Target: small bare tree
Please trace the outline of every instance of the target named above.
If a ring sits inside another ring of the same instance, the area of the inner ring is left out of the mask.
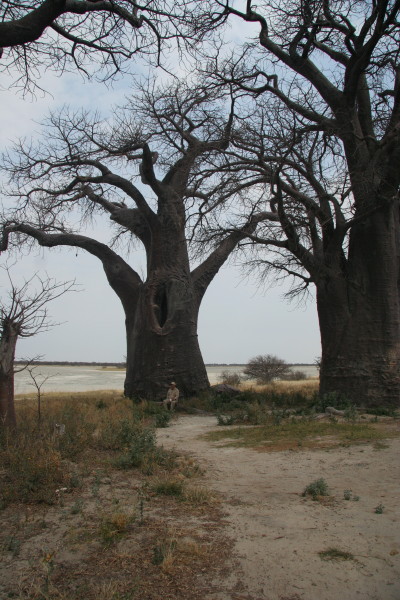
[[[36,371],[37,366],[31,364],[27,364],[26,368],[32,381],[31,380],[31,385],[35,387],[37,396],[37,415],[39,426],[41,422],[41,406],[42,392],[42,388],[47,381],[54,375],[48,375],[46,376],[41,373]]]
[[[288,375],[290,368],[288,364],[284,360],[269,354],[267,355],[259,355],[251,359],[243,370],[243,372],[247,379],[255,379],[258,384],[268,383],[275,379],[280,379],[284,378]]]
[[[19,286],[14,284],[9,267],[3,267],[7,274],[9,285],[9,289],[6,299],[0,302],[0,421],[6,428],[12,428],[16,426],[16,418],[14,402],[14,365],[16,345],[19,337],[31,337],[41,332],[48,330],[56,324],[49,321],[49,317],[46,305],[51,301],[74,289],[74,282],[64,282],[60,283],[48,277],[42,277],[36,273],[29,279]]]

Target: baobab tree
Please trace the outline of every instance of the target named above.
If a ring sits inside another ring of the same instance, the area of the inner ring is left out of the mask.
[[[16,427],[16,418],[14,402],[14,364],[16,348],[18,339],[31,337],[48,330],[56,324],[49,320],[47,304],[53,300],[74,289],[74,282],[59,283],[48,277],[42,277],[37,273],[20,285],[14,284],[10,268],[5,268],[9,285],[7,292],[0,304],[0,426],[11,428]]]
[[[195,225],[199,208],[208,204],[219,179],[214,173],[211,180],[198,185],[196,177],[200,167],[213,163],[216,155],[229,145],[234,116],[234,99],[225,93],[215,92],[198,84],[175,84],[167,88],[145,90],[132,99],[125,112],[115,117],[112,125],[83,113],[53,115],[48,122],[46,136],[35,145],[22,141],[5,160],[14,187],[13,198],[19,198],[19,207],[4,217],[1,250],[6,250],[10,242],[17,243],[31,239],[44,247],[67,246],[83,249],[101,261],[109,283],[121,301],[125,314],[127,345],[127,371],[124,393],[130,397],[158,398],[164,394],[167,383],[174,379],[184,394],[195,394],[209,386],[197,339],[197,323],[200,304],[207,287],[243,237],[254,229],[256,223],[252,217],[245,219],[235,232],[223,236],[194,266],[190,267],[188,235]],[[116,227],[114,242],[140,242],[146,255],[146,273],[144,278],[116,252],[115,247],[71,229],[79,210],[82,226],[87,219],[103,215]]]
[[[258,42],[245,49],[242,56],[214,66],[213,79],[239,90],[255,103],[250,117],[243,116],[241,132],[237,135],[236,152],[230,156],[228,184],[239,170],[242,183],[254,182],[253,196],[248,199],[252,213],[270,207],[268,216],[251,239],[271,251],[259,257],[258,264],[301,278],[304,285],[315,284],[322,345],[321,392],[340,392],[358,403],[373,404],[385,402],[398,406],[400,394],[399,228],[400,126],[399,2],[382,0],[360,3],[347,1],[293,1],[279,5],[271,1],[246,3],[243,12],[228,2],[215,2],[229,15],[257,25],[259,29]]]

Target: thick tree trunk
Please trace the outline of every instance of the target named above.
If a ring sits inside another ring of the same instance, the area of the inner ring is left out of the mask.
[[[190,277],[171,275],[167,278],[165,274],[155,274],[148,283],[142,285],[140,291],[135,313],[128,316],[126,320],[127,330],[127,372],[125,386],[125,395],[132,398],[141,398],[159,400],[164,399],[170,382],[175,380],[182,396],[192,396],[209,387],[208,378],[198,343],[197,330],[197,316],[198,310]]]
[[[16,416],[14,402],[14,366],[15,350],[18,337],[18,333],[11,323],[7,322],[3,324],[3,330],[0,342],[0,415],[1,425],[13,429],[16,425]]]
[[[16,416],[14,402],[14,373],[12,372],[7,374],[0,373],[0,416],[1,424],[7,428],[16,428]]]
[[[398,407],[400,403],[400,334],[399,301],[399,236],[398,207],[393,205],[380,211],[354,227],[351,233],[348,261],[345,270],[336,269],[336,274],[317,283],[317,303],[321,333],[322,355],[320,379],[320,390],[322,394],[333,392],[339,393],[358,405],[366,406],[387,405]]]

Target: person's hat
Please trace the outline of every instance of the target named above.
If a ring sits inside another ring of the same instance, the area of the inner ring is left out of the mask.
[[[175,385],[176,387],[176,383],[173,381],[169,384],[171,385]]]

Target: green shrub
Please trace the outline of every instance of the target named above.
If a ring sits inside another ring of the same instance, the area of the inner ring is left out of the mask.
[[[54,428],[54,421],[65,426],[64,433],[56,438],[57,447],[63,458],[73,459],[77,456],[87,447],[91,444],[95,427],[92,423],[82,418],[82,413],[77,407],[76,402],[69,402],[62,405],[53,414],[51,418],[55,420],[47,423]]]
[[[172,412],[164,409],[161,413],[156,413],[154,417],[154,426],[157,428],[163,428],[168,427],[172,417]]]
[[[140,467],[149,456],[156,458],[157,451],[155,433],[153,429],[141,427],[137,425],[129,428],[129,435],[126,439],[126,448],[124,453],[116,460],[116,465],[121,468],[125,468]]]
[[[311,496],[313,500],[317,500],[321,496],[328,496],[329,494],[328,486],[326,482],[323,478],[319,478],[321,479],[316,480],[307,486],[306,487],[302,494],[303,497],[307,496]]]

